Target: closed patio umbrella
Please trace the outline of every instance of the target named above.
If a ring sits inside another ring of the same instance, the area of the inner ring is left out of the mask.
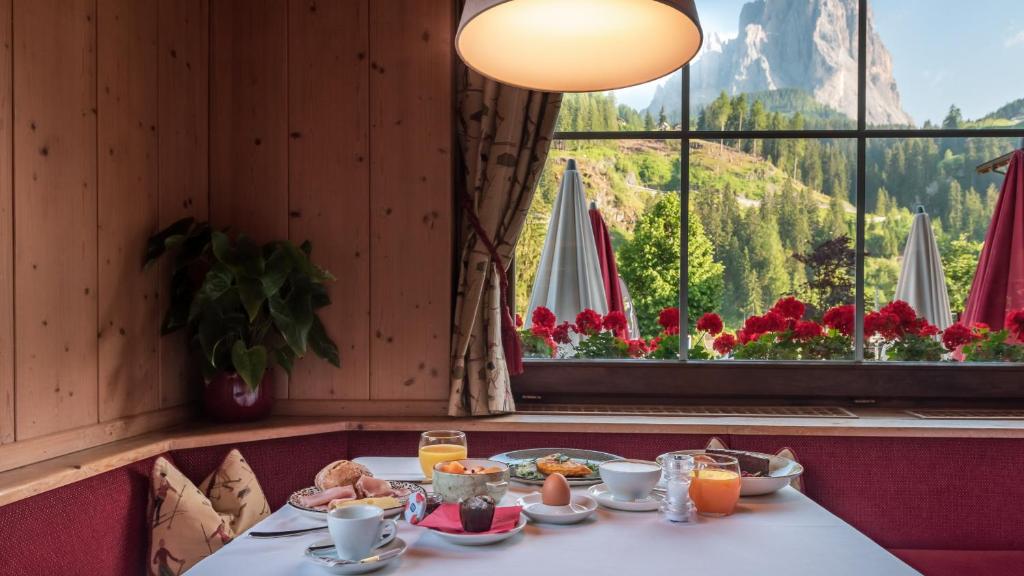
[[[559,320],[573,322],[578,313],[588,308],[603,314],[607,313],[607,302],[593,229],[588,212],[582,181],[574,160],[570,159],[564,172],[559,193],[555,201],[536,276],[532,291],[527,319],[531,317],[535,309],[542,306],[551,310]]]
[[[976,322],[986,323],[994,330],[1002,330],[1007,311],[1024,308],[1024,151],[1020,150],[1013,153],[991,221],[962,318],[959,322],[969,327]]]
[[[601,213],[594,202],[591,202],[589,211],[589,215],[593,230],[607,304],[607,310],[625,312],[622,291],[621,291],[615,255],[609,231]],[[625,331],[617,336],[626,336]]]
[[[939,249],[931,225],[930,220],[923,207],[919,207],[913,221],[903,254],[903,260],[894,298],[909,303],[918,314],[943,331],[953,323],[946,283]]]

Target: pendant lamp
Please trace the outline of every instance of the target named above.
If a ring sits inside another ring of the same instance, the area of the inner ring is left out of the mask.
[[[664,76],[688,63],[700,49],[703,37],[694,0],[466,0],[455,42],[458,53],[467,66],[488,77],[508,85],[550,92],[585,92],[609,90],[641,84]]]

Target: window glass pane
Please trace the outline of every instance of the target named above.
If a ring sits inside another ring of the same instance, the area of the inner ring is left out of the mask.
[[[636,341],[631,352],[627,340],[650,339],[662,332],[657,320],[661,309],[678,305],[680,204],[680,144],[678,140],[613,140],[569,141],[554,141],[516,251],[516,309],[524,319],[523,340],[532,356],[550,356],[544,325],[553,321],[543,313],[538,317],[532,312],[542,305],[555,314],[554,324],[579,324],[576,316],[588,307],[605,316],[609,311],[609,291],[613,308],[624,311],[626,330],[618,329],[623,317],[612,318],[612,329],[589,335],[586,321],[562,340],[557,350],[558,358],[647,356]],[[607,237],[598,234],[596,241],[589,207],[595,206],[607,229]],[[606,269],[611,256],[615,260],[619,279],[602,273],[602,261]],[[664,348],[675,358],[678,345],[673,350],[670,343]],[[570,159],[576,163],[576,171],[566,171]],[[534,319],[542,326],[533,334]]]
[[[856,154],[854,140],[763,140],[692,141],[690,157],[690,184],[689,311],[695,321],[708,312],[720,316],[726,336],[716,343],[717,321],[711,316],[707,325],[694,325],[691,357],[771,360],[852,359],[852,320],[855,284],[854,255]],[[732,336],[740,342],[730,353]]]
[[[677,71],[669,75],[642,85],[606,92],[584,93],[565,93],[556,128],[557,132],[656,131],[681,130],[682,75]]]
[[[875,33],[869,39],[870,66],[869,77],[881,79],[867,93],[868,125],[876,127],[909,126],[928,128],[1024,128],[1024,74],[1017,73],[1024,58],[1024,21],[1019,0],[869,0]],[[884,82],[891,82],[891,89],[885,89]]]
[[[873,139],[868,141],[865,283],[866,307],[869,313],[865,324],[872,337],[865,351],[867,359],[920,360],[960,359],[945,353],[941,337],[919,338],[913,334],[930,331],[922,322],[914,329],[908,324],[891,322],[890,312],[912,317],[901,304],[889,305],[895,300],[908,302],[916,316],[943,330],[963,312],[1003,180],[999,173],[978,174],[974,167],[1012,150],[1017,142],[1010,138],[917,138],[913,139]],[[928,246],[932,246],[925,229],[932,234],[943,273],[927,274],[938,267],[921,264],[928,261]],[[950,315],[942,313],[944,308],[934,295],[948,295]],[[897,292],[901,275],[905,274],[903,289]],[[925,213],[928,219],[915,215],[919,211]],[[907,258],[913,259],[903,273]],[[911,233],[916,218],[918,227]]]
[[[702,50],[691,66],[691,126],[699,130],[855,129],[857,112],[858,0],[841,0],[833,2],[720,0],[700,4],[700,14],[706,37]]]

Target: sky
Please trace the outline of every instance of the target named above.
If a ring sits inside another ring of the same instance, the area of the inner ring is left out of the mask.
[[[979,118],[1024,95],[1024,45],[1024,0],[871,0],[875,28],[892,56],[895,76],[903,107],[920,126],[926,119],[938,124],[944,118],[951,104],[959,105],[966,119]],[[724,38],[736,37],[740,9],[747,0],[697,0],[698,12],[706,35],[716,32]],[[615,92],[618,100],[638,109],[646,108],[661,80]]]

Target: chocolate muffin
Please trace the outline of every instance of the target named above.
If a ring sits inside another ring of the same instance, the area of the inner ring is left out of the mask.
[[[495,502],[491,497],[485,495],[481,496],[474,496],[461,499],[459,505],[460,520],[463,528],[466,532],[473,532],[477,533],[489,531],[491,527],[496,507]]]

